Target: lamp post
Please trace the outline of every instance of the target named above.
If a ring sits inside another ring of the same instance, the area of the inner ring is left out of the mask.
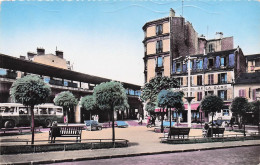
[[[188,127],[191,127],[191,102],[194,97],[191,97],[190,92],[191,91],[190,86],[190,75],[191,77],[190,73],[191,75],[190,71],[191,73],[190,61],[191,59],[195,59],[193,56],[193,58],[189,56],[188,55],[185,59],[185,61],[188,61],[187,67],[188,73],[188,96],[184,98],[188,101],[188,113],[187,117]]]

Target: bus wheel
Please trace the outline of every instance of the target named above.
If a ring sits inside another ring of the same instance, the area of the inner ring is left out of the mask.
[[[5,128],[14,128],[14,124],[15,125],[13,121],[9,120],[4,122],[6,123],[4,124]]]
[[[52,125],[52,121],[48,119],[46,121],[46,125],[45,123],[46,127],[51,127]]]

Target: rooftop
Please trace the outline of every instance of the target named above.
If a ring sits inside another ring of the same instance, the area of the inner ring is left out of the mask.
[[[252,73],[241,73],[239,77],[237,78],[235,83],[238,84],[249,84],[256,83],[260,83],[260,72],[256,72]]]

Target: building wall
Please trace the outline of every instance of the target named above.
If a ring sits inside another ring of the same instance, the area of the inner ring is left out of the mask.
[[[234,44],[233,39],[233,37],[226,37],[222,39],[221,45],[221,49],[222,51],[227,50],[233,49],[234,47],[233,42]]]
[[[156,41],[152,42],[148,42],[147,45],[147,55],[154,54],[156,53]]]
[[[153,78],[155,77],[155,65],[156,67],[155,59],[153,58],[149,59],[147,61],[147,82],[148,82]]]
[[[147,27],[146,32],[146,37],[151,37],[156,35],[156,26],[154,25]]]
[[[170,56],[166,56],[165,58],[164,56],[164,65],[163,63],[164,67],[164,76],[170,77]]]
[[[68,69],[67,65],[66,60],[59,57],[55,55],[49,54],[45,54],[47,55],[42,55],[34,56],[33,61],[34,62],[40,63],[43,64],[52,66],[64,69]]]
[[[254,100],[253,99],[253,90],[260,89],[260,84],[235,84],[234,89],[234,97],[239,97],[239,90],[245,90],[246,92],[245,91],[246,98],[247,98],[249,102],[256,101]]]
[[[169,46],[170,42],[170,40],[168,39],[164,39],[163,41],[162,39],[163,45],[163,52],[166,52],[170,50],[169,48],[170,44]]]
[[[164,22],[163,25],[163,34],[169,33],[169,22]]]

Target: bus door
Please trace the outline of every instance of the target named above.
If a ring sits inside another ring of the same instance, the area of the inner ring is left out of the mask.
[[[18,107],[19,119],[19,125],[23,126],[27,126],[30,125],[31,118],[30,117],[29,108],[27,107]]]

